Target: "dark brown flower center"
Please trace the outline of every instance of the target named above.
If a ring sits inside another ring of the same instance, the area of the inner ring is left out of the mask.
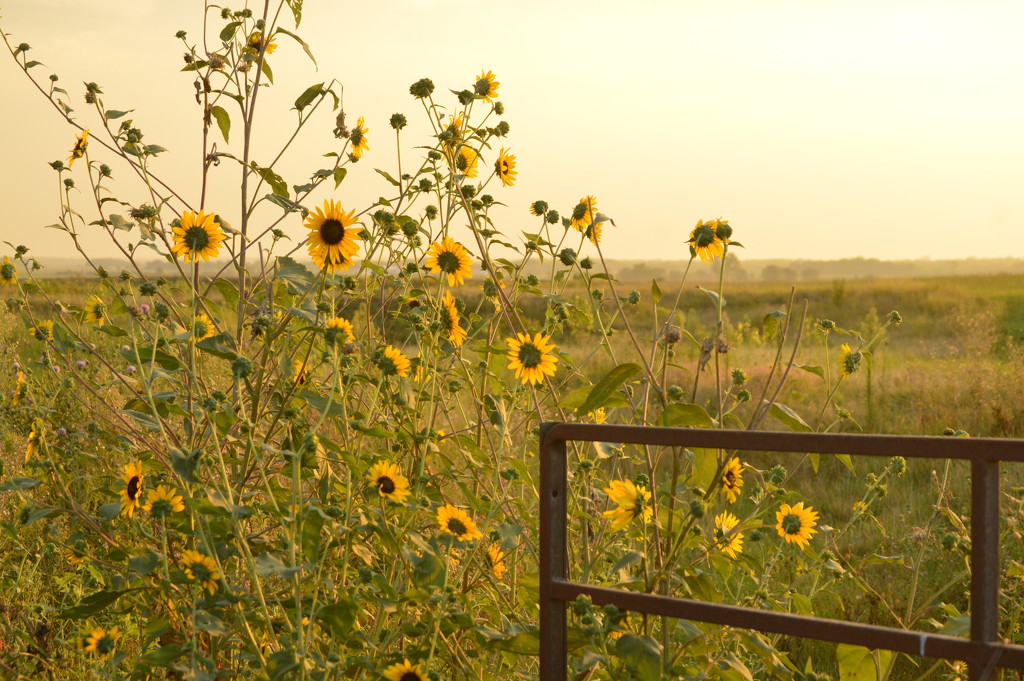
[[[330,218],[323,222],[320,228],[320,236],[322,241],[326,244],[331,246],[339,244],[343,241],[345,234],[345,226],[338,220]]]
[[[736,479],[735,471],[730,470],[725,473],[725,480],[728,487],[733,487]]]
[[[443,272],[451,274],[457,272],[460,268],[461,263],[459,257],[454,253],[450,251],[444,251],[437,256],[437,262],[438,266]]]
[[[192,226],[186,232],[183,240],[186,245],[192,252],[201,251],[210,245],[210,236],[204,227],[198,226]]]
[[[786,515],[783,519],[781,524],[785,533],[790,535],[797,534],[800,532],[802,525],[801,519],[796,515],[791,513]]]
[[[127,483],[126,493],[129,500],[134,501],[137,499],[141,486],[141,479],[137,476],[132,476]]]
[[[404,673],[399,679],[399,681],[423,681],[422,677],[417,673],[413,671],[409,671]]]
[[[518,355],[518,359],[523,366],[527,368],[533,368],[539,365],[541,361],[541,353],[537,347],[531,343],[523,343],[520,348]]]
[[[379,491],[383,494],[391,494],[396,490],[396,486],[393,480],[389,477],[385,476],[380,476],[377,481]]]
[[[458,536],[462,536],[468,532],[466,525],[461,520],[454,518],[449,518],[447,525],[449,531]]]

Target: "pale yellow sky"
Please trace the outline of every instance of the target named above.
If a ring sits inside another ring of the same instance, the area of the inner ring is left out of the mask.
[[[319,59],[317,73],[295,43],[283,38],[272,60],[279,98],[265,100],[271,131],[288,125],[290,104],[307,85],[334,77],[343,82],[349,117],[366,116],[370,150],[333,197],[360,209],[390,188],[371,169],[393,169],[395,142],[386,120],[401,111],[414,122],[402,146],[422,144],[423,111],[407,92],[412,81],[429,76],[441,90],[467,88],[482,68],[496,72],[520,172],[516,188],[488,190],[510,206],[499,217],[507,233],[535,227],[526,207],[540,197],[566,213],[583,194],[596,194],[600,208],[619,224],[605,231],[604,252],[616,258],[685,258],[688,233],[698,218],[727,217],[746,248],[741,258],[880,258],[1024,256],[1024,2],[759,2],[636,0],[630,3],[605,1],[381,0],[361,3],[307,0],[301,32]],[[172,34],[180,28],[199,38],[202,2],[151,0],[5,0],[2,26],[15,43],[30,43],[40,79],[57,72],[87,127],[95,125],[82,101],[83,80],[103,85],[107,108],[130,109],[149,141],[171,149],[157,167],[197,194],[198,118],[191,77],[179,71],[183,49]],[[8,59],[0,63],[0,83],[3,87],[0,240],[27,244],[37,255],[70,256],[72,247],[60,234],[39,229],[57,218],[55,179],[46,162],[67,156],[75,138]],[[323,165],[317,155],[333,149],[331,116],[286,159],[290,185]],[[237,171],[222,165],[217,187],[226,192],[237,183]],[[257,143],[257,159],[272,153],[274,135],[264,135]],[[123,198],[140,203],[137,185],[124,182]],[[303,232],[296,216],[286,230],[298,239]],[[105,242],[95,234],[89,244],[105,255]]]

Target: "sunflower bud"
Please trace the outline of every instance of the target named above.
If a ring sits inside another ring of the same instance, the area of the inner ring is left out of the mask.
[[[175,33],[175,38],[180,39],[184,39],[187,35],[186,31],[182,30],[180,30]]]
[[[424,78],[414,83],[410,88],[410,92],[414,97],[422,99],[430,96],[434,90],[434,84],[429,78]]]
[[[560,218],[559,214],[556,210],[552,209],[546,214],[545,219],[548,224],[556,224]]]
[[[64,170],[65,168],[63,161],[57,160],[49,163],[50,167],[55,170],[60,171]]]
[[[510,126],[509,123],[505,121],[501,121],[495,128],[496,135],[500,137],[507,136],[510,130]]]
[[[901,324],[903,320],[901,315],[898,311],[894,310],[889,313],[888,318],[889,322],[895,325]]]
[[[400,130],[407,126],[407,120],[406,116],[400,113],[396,113],[391,116],[390,120],[390,124],[392,128],[396,130]]]
[[[593,268],[593,261],[588,257],[584,257],[579,263],[580,268],[585,270],[589,270]]]
[[[835,329],[835,323],[831,320],[826,319],[822,319],[818,321],[820,329],[824,331],[830,331]]]
[[[576,262],[577,256],[576,252],[571,248],[566,248],[559,252],[558,256],[561,263],[566,266],[570,266]]]
[[[705,515],[706,509],[704,502],[700,499],[691,500],[689,505],[691,514],[696,518],[701,518]]]
[[[734,386],[739,387],[743,386],[747,382],[748,378],[743,370],[737,368],[732,371],[732,381]]]
[[[736,398],[739,403],[747,403],[751,399],[752,395],[750,391],[746,389],[741,389],[736,393]]]
[[[503,115],[505,110],[502,102],[496,101],[493,106],[494,111],[498,116]]]
[[[717,237],[723,241],[728,241],[734,231],[728,223],[728,221],[719,220],[715,231]]]

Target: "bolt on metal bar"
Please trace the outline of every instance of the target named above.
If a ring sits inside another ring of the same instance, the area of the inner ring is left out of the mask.
[[[566,681],[567,669],[566,603],[584,594],[596,604],[614,604],[621,609],[763,631],[891,650],[931,658],[969,661],[969,681],[988,681],[995,677],[997,667],[1024,670],[1024,646],[1005,644],[998,638],[999,538],[999,461],[1024,462],[1024,440],[1007,440],[865,435],[759,432],[561,423],[551,422],[541,426],[540,533],[540,681]],[[566,442],[570,441],[603,442],[758,451],[803,452],[970,460],[971,467],[971,637],[966,638],[704,602],[568,582]]]

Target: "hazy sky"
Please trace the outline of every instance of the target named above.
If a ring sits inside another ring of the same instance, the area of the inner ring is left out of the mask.
[[[394,169],[394,135],[386,123],[393,112],[404,112],[414,123],[402,146],[424,145],[422,107],[407,92],[411,82],[430,76],[441,92],[469,87],[482,68],[496,72],[511,131],[507,142],[518,158],[519,182],[512,189],[488,188],[509,207],[498,215],[508,233],[536,227],[527,205],[541,197],[565,213],[585,194],[597,195],[599,208],[619,224],[604,231],[605,254],[617,258],[686,257],[685,239],[698,218],[728,217],[747,250],[740,258],[880,258],[1024,256],[1024,2],[965,2],[899,0],[840,2],[609,0],[374,0],[362,3],[307,0],[300,32],[320,62],[317,73],[296,44],[283,36],[272,59],[279,98],[260,109],[279,131],[292,119],[287,108],[308,85],[335,77],[342,82],[349,121],[366,116],[370,149],[335,196],[348,207],[363,207],[390,188],[371,169]],[[2,26],[14,43],[29,42],[40,79],[57,72],[87,127],[96,125],[82,99],[82,80],[101,84],[107,108],[131,109],[147,140],[170,149],[156,167],[196,196],[199,117],[190,73],[179,73],[183,48],[173,35],[180,28],[199,39],[203,4],[197,0],[5,0]],[[67,156],[75,137],[8,59],[0,63],[3,95],[0,178],[0,240],[26,243],[38,255],[70,256],[72,250],[63,235],[40,229],[57,218],[55,176],[46,162]],[[309,172],[325,165],[318,155],[333,149],[333,116],[325,116],[287,159],[286,167]],[[237,186],[237,169],[220,167],[219,187]],[[271,153],[273,133],[257,141],[257,161]],[[140,203],[136,186],[124,183],[123,198]],[[303,232],[296,216],[287,231],[299,239]],[[294,185],[304,181],[298,173],[285,177]],[[115,176],[127,180],[129,172],[115,167]]]

